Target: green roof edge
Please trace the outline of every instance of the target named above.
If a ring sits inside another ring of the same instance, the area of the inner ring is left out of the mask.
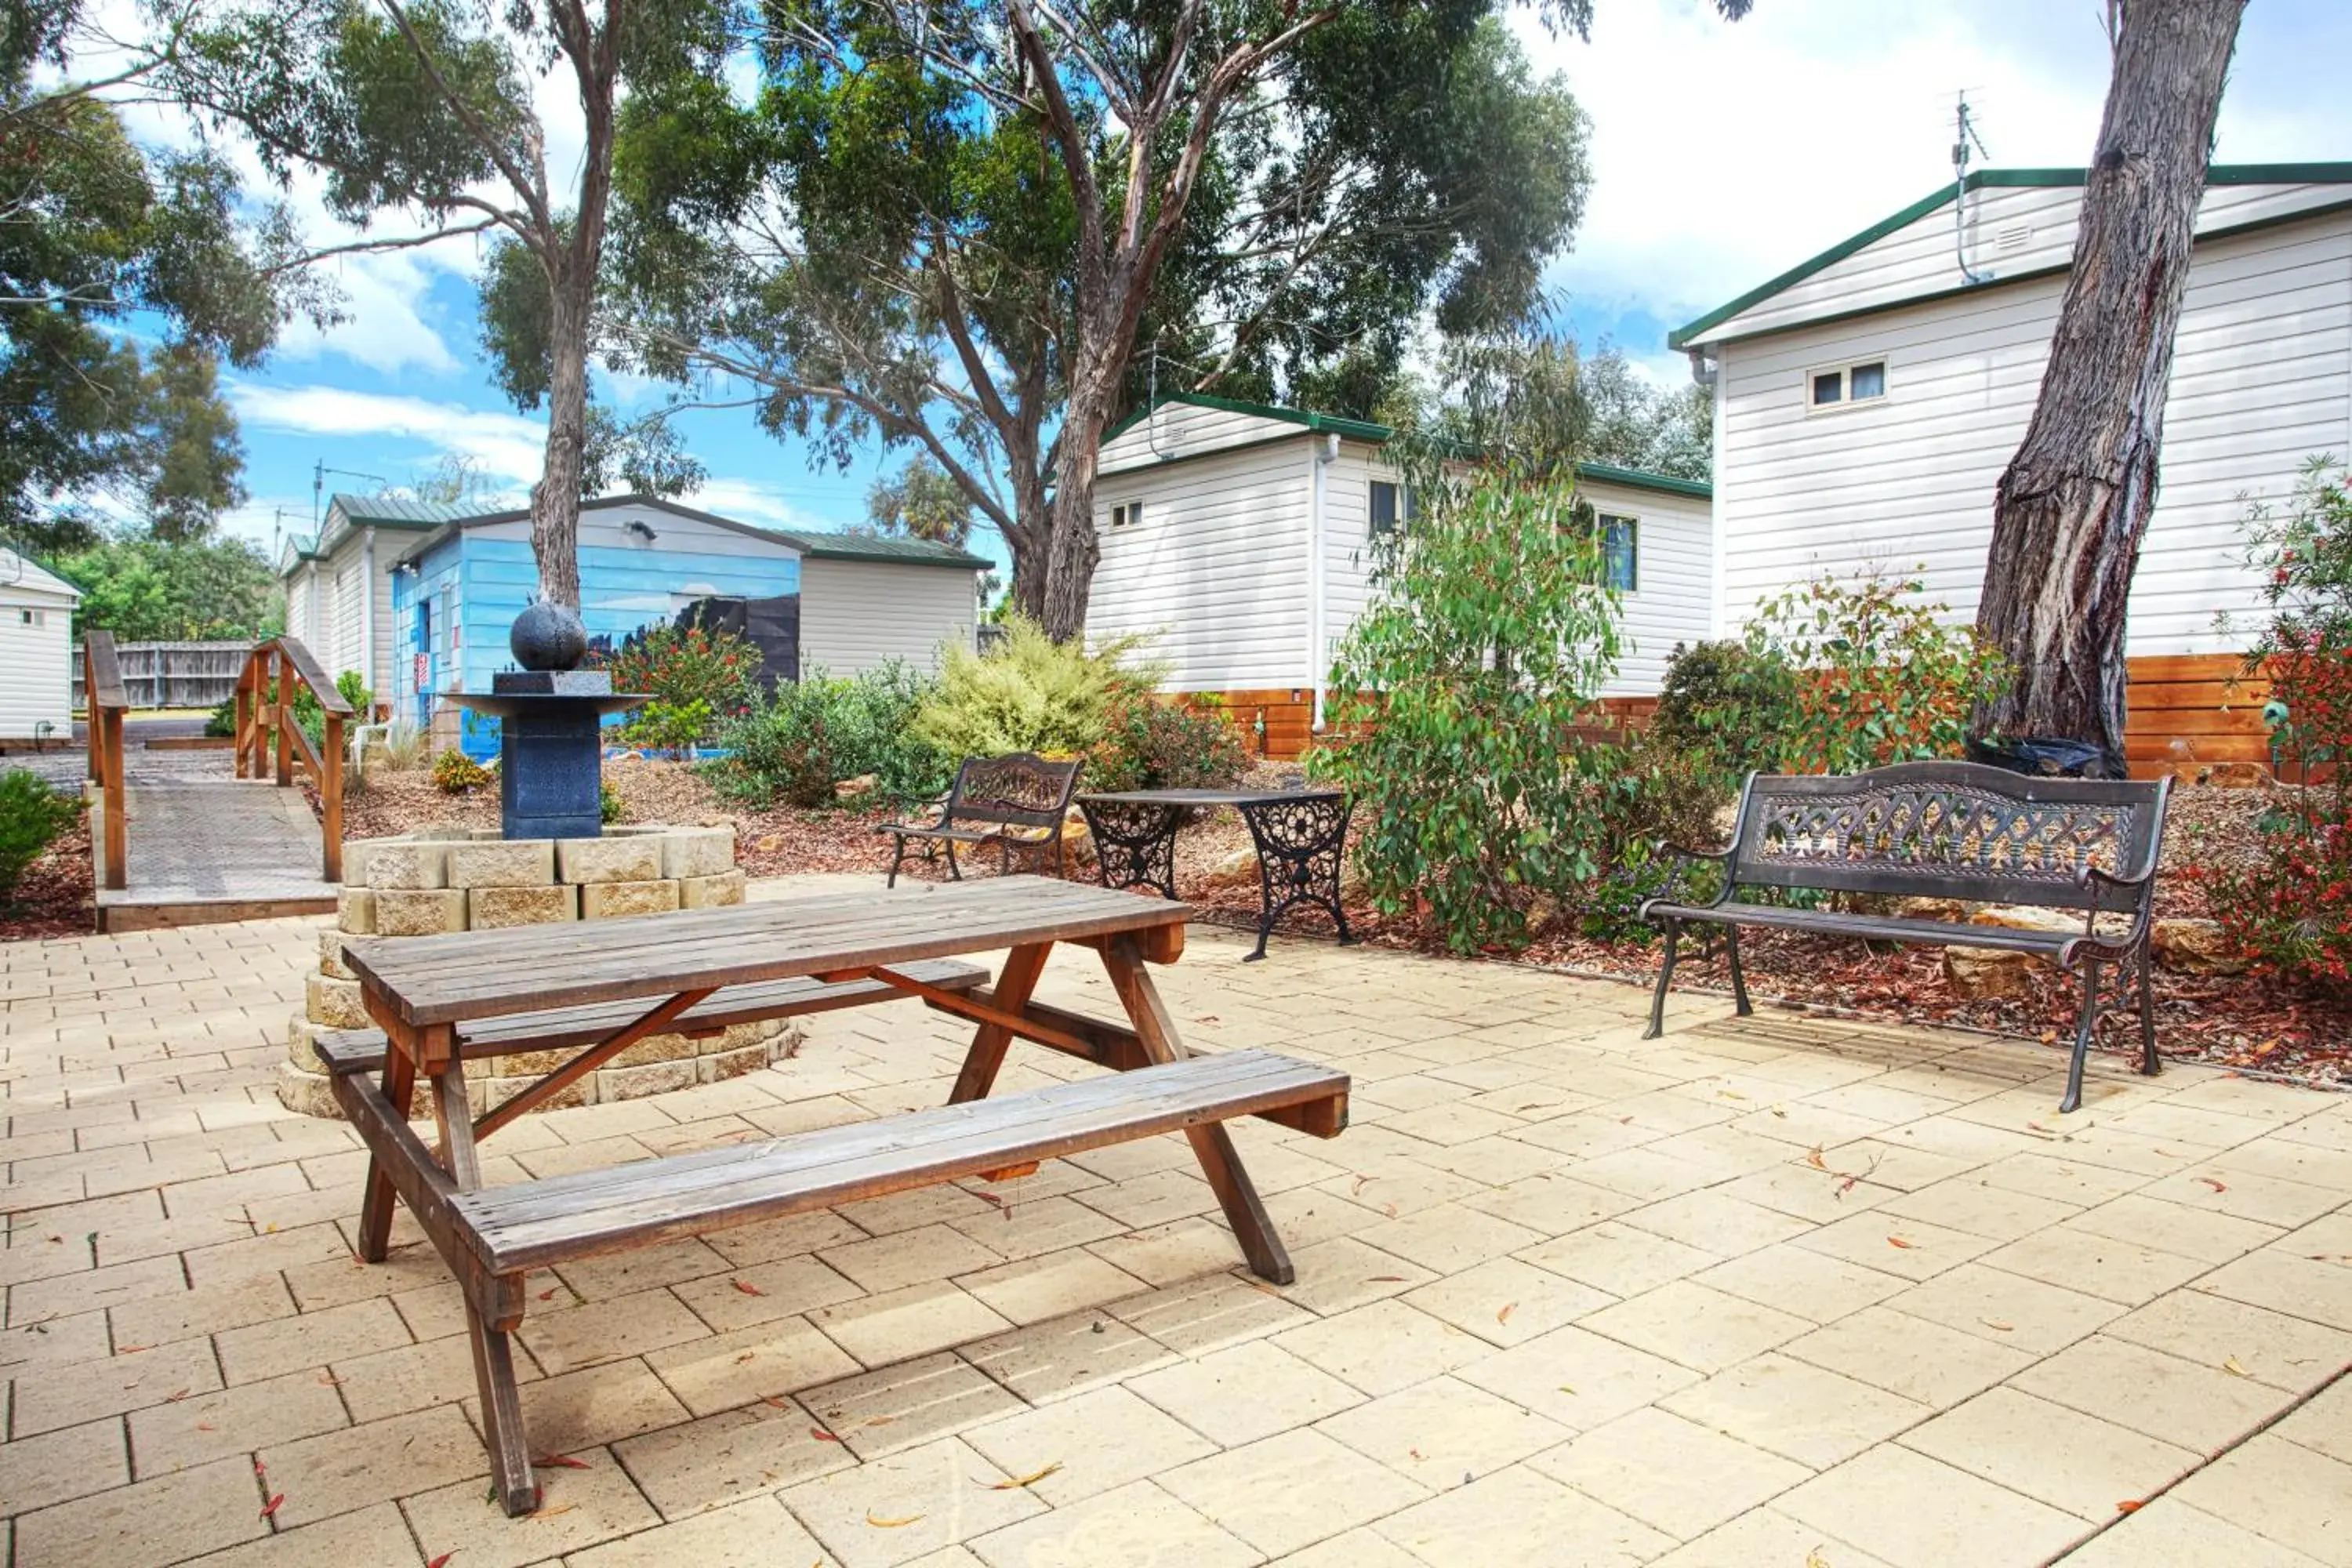
[[[1669,333],[1667,347],[1680,350],[1692,339],[1928,214],[1954,199],[1953,186],[1948,184]],[[2206,184],[2352,184],[2352,162],[2209,165]],[[1964,188],[2053,188],[2083,184],[2087,170],[2077,168],[1986,169],[1968,174]]]
[[[839,532],[767,529],[762,531],[798,550],[803,557],[925,566],[949,566],[979,570],[994,570],[994,563],[985,557],[931,542],[859,535]],[[882,542],[901,545],[913,542],[931,544],[931,550],[919,553],[899,550],[876,551],[838,542],[872,537]]]
[[[1336,433],[1371,442],[1385,442],[1397,435],[1394,427],[1374,422],[1188,392],[1166,394],[1105,431],[1100,443],[1107,444],[1156,408],[1172,402],[1256,416],[1296,425],[1306,430]],[[1578,478],[1711,500],[1712,483],[1607,463],[1577,463]]]

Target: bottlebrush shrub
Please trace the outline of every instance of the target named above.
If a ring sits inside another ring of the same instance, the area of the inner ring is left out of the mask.
[[[1578,736],[1596,722],[1595,705],[1621,652],[1619,595],[1609,586],[1598,532],[1580,522],[1573,482],[1562,469],[1526,469],[1504,461],[1475,470],[1416,474],[1412,525],[1375,542],[1371,598],[1335,654],[1330,742],[1310,758],[1314,771],[1353,793],[1364,828],[1355,857],[1377,908],[1394,914],[1420,899],[1450,947],[1461,952],[1525,942],[1529,895],[1581,887],[1601,869],[1601,827],[1581,803]]]
[[[2245,519],[2248,562],[2261,576],[2269,619],[2247,653],[2242,676],[2268,679],[2272,759],[2281,777],[2299,784],[2265,814],[2252,860],[2203,873],[2212,907],[2230,936],[2267,967],[2290,978],[2339,987],[2352,985],[2352,768],[2345,765],[2352,745],[2352,496],[2342,464],[2323,457],[2307,462],[2284,514],[2258,502]]]
[[[701,700],[717,719],[731,718],[746,710],[764,661],[758,647],[732,634],[658,623],[635,632],[604,660],[617,692],[642,692],[677,710]]]
[[[492,782],[493,775],[485,768],[474,762],[461,750],[450,747],[440,753],[433,764],[432,778],[436,787],[446,794],[462,794]]]

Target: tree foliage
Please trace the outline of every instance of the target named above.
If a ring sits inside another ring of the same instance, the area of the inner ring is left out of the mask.
[[[863,530],[888,537],[905,537],[937,542],[961,549],[968,545],[975,507],[961,484],[920,453],[907,463],[895,477],[877,478],[866,494],[867,515]]]
[[[1712,397],[1697,385],[1662,389],[1651,383],[1612,345],[1585,355],[1571,338],[1540,331],[1511,332],[1455,340],[1441,346],[1433,384],[1409,373],[1398,374],[1373,411],[1377,417],[1466,448],[1510,453],[1515,460],[1546,466],[1597,461],[1702,481],[1712,477]]]
[[[661,83],[625,104],[616,164],[615,284],[638,363],[684,380],[716,371],[752,384],[765,426],[845,467],[868,442],[928,456],[1009,542],[1017,603],[1058,637],[1081,626],[1097,546],[1091,515],[1099,432],[1160,384],[1291,399],[1366,414],[1425,313],[1448,333],[1492,331],[1526,318],[1544,265],[1573,231],[1587,187],[1583,117],[1560,81],[1535,78],[1502,21],[1503,0],[1337,0],[1311,10],[1259,0],[1093,0],[1049,10],[1032,0],[971,0],[911,8],[868,0],[776,0],[761,12],[761,86],[747,100],[714,78]],[[1554,25],[1581,27],[1590,6],[1574,0],[1544,8]]]
[[[273,221],[252,226],[240,219],[238,184],[226,163],[207,152],[157,152],[139,146],[100,89],[123,82],[92,83],[72,75],[81,21],[72,0],[13,0],[0,18],[0,529],[42,553],[89,544],[96,535],[85,507],[102,500],[177,538],[205,531],[218,510],[242,500],[235,422],[215,386],[217,360],[250,367],[269,346],[283,316],[308,298],[274,268],[282,237]],[[146,348],[126,330],[133,318],[162,327],[162,342]]]
[[[121,641],[181,640],[254,640],[283,630],[283,606],[274,572],[259,550],[246,541],[226,537],[166,542],[149,535],[109,540],[56,562],[57,572],[82,592],[75,615],[76,634],[93,627],[110,630]]]

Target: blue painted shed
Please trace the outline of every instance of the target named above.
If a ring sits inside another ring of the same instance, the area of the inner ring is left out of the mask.
[[[642,627],[699,615],[709,624],[749,627],[764,647],[770,673],[792,677],[812,669],[851,675],[895,658],[932,669],[947,646],[971,647],[977,622],[977,574],[990,566],[984,558],[928,542],[759,528],[657,498],[623,495],[583,503],[579,538],[582,613],[592,639],[615,647]],[[464,713],[445,700],[451,690],[488,691],[494,673],[512,667],[508,628],[538,593],[527,510],[456,519],[417,542],[399,558],[393,574],[394,662],[392,697],[395,721],[439,731],[436,744],[457,743],[479,760],[498,750],[497,722]]]

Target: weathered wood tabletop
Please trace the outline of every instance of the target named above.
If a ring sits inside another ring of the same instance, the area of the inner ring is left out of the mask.
[[[422,1026],[824,973],[856,964],[885,965],[1039,942],[1087,942],[1126,934],[1180,933],[1190,910],[1113,889],[1022,875],[875,893],[839,894],[610,921],[346,943],[345,952],[371,1007],[397,1044],[402,1032],[383,1013],[412,1030]]]

